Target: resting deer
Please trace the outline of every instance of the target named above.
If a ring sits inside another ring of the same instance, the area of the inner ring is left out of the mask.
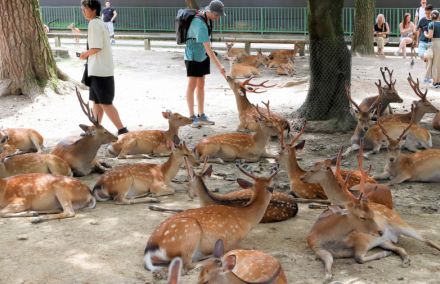
[[[285,75],[292,76],[295,74],[294,65],[293,61],[289,59],[287,63],[283,63],[278,66],[276,71],[277,75]]]
[[[34,173],[30,174],[16,175],[8,178],[0,179],[0,217],[35,217],[30,220],[34,223],[56,219],[70,218],[75,216],[75,210],[88,207],[94,209],[96,202],[87,185],[71,177],[57,176],[46,174]],[[41,216],[39,214],[48,214]]]
[[[261,66],[266,66],[268,62],[268,57],[262,54],[261,49],[257,51],[257,55],[247,55],[239,57],[237,60],[238,63],[241,63],[245,65],[249,65],[257,68]]]
[[[249,55],[246,51],[245,49],[239,48],[233,48],[234,44],[234,43],[231,42],[231,43],[226,42],[227,52],[227,58],[232,59],[232,58],[236,58],[244,56],[248,56]]]
[[[92,111],[89,106],[89,102],[85,103],[82,98],[78,90],[76,89],[77,96],[82,110],[93,125],[94,126],[88,126],[80,124],[80,128],[84,130],[83,136],[77,137],[69,137],[64,139],[55,146],[51,153],[61,158],[67,162],[72,170],[75,176],[84,176],[89,174],[94,170],[102,174],[106,170],[105,165],[99,162],[96,158],[97,153],[101,145],[116,141],[118,138],[103,127],[94,116]]]
[[[415,93],[415,94],[421,99],[417,101],[413,101],[414,108],[413,113],[414,111],[414,123],[419,124],[423,117],[427,113],[437,113],[440,111],[428,101],[426,97],[428,90],[427,88],[424,93],[420,90],[419,79],[416,81],[414,81],[410,73],[409,74],[408,81]],[[394,114],[386,116],[381,117],[381,122],[397,122],[410,123],[412,116],[412,112],[402,114]]]
[[[168,280],[167,284],[178,284],[182,282],[180,282],[180,278],[182,267],[182,259],[179,257],[175,257],[171,262],[169,266],[168,279]]]
[[[211,205],[221,205],[239,207],[245,206],[252,198],[254,194],[252,190],[252,184],[242,179],[237,179],[238,184],[244,189],[226,194],[217,194],[210,191],[205,184],[204,178],[212,175],[212,165],[207,167],[206,160],[200,174],[195,173],[193,169],[186,159],[185,159],[189,180],[188,194],[190,198],[199,197],[200,205],[202,208]],[[274,191],[261,223],[276,222],[283,221],[296,216],[298,211],[298,205],[292,196],[281,192]]]
[[[243,250],[239,249],[230,251],[224,255],[224,245],[222,240],[218,240],[215,245],[213,254],[213,258],[209,259],[203,266],[200,272],[198,282],[200,284],[210,283],[223,284],[238,284],[255,283],[278,284],[288,284],[287,280],[281,265],[277,259],[260,251],[254,250]]]
[[[93,190],[93,194],[98,201],[116,200],[116,204],[134,204],[146,202],[154,202],[158,200],[144,196],[152,194],[155,196],[160,196],[174,194],[175,191],[171,184],[171,180],[177,175],[180,166],[183,162],[184,157],[188,157],[193,164],[195,162],[194,155],[187,147],[185,143],[180,143],[179,137],[175,136],[172,146],[172,152],[168,160],[162,164],[154,164],[140,163],[120,166],[107,172],[100,177]]]
[[[406,127],[397,139],[393,138],[394,136],[390,135],[385,127],[379,121],[378,124],[388,142],[388,160],[383,173],[374,177],[378,179],[390,179],[389,184],[398,184],[407,181],[432,182],[440,182],[440,149],[430,149],[407,155],[401,153],[401,147],[405,142],[407,133],[411,128],[413,122]]]
[[[27,152],[38,152],[38,153],[42,152],[43,144],[43,139],[42,135],[33,129],[23,128],[8,128],[6,129],[0,129],[0,139],[6,136],[8,140],[8,144],[10,147],[11,151],[17,151],[26,153]]]
[[[13,147],[7,144],[8,136],[3,136],[0,140],[0,178],[2,178],[20,174],[33,173],[47,173],[55,175],[73,176],[69,165],[62,159],[57,156],[50,154],[29,153],[20,155],[7,156],[13,154]]]
[[[249,78],[257,76],[260,76],[260,72],[258,68],[250,65],[247,65],[243,63],[237,63],[237,59],[232,59],[230,62],[230,76],[233,78]]]
[[[172,113],[171,111],[162,112],[163,117],[168,120],[169,127],[167,131],[157,130],[150,130],[132,131],[121,136],[118,141],[111,144],[107,149],[109,153],[121,159],[127,158],[131,155],[135,155],[142,154],[146,155],[150,154],[167,156],[171,153],[169,145],[173,142],[174,136],[178,136],[179,128],[182,126],[188,125],[192,123],[191,119],[178,113]]]
[[[255,134],[239,133],[228,133],[215,135],[204,138],[196,145],[194,150],[198,159],[204,160],[207,157],[214,158],[210,161],[221,163],[234,161],[237,159],[243,159],[249,162],[256,162],[263,158],[275,158],[275,155],[267,153],[266,146],[272,133],[277,130],[277,126],[270,117],[267,117],[259,111],[258,106],[255,106],[260,117],[255,117],[256,122],[260,124]]]
[[[299,51],[300,50],[300,46],[296,44],[295,44],[293,49],[276,50],[271,52],[268,58],[273,60],[274,59],[282,59],[286,58],[293,59]]]
[[[160,269],[159,265],[167,263],[173,258],[178,256],[182,258],[183,262],[183,267],[186,271],[194,267],[193,262],[198,260],[205,256],[212,254],[215,243],[219,238],[224,241],[226,250],[228,251],[235,247],[249,232],[249,231],[259,223],[263,217],[271,198],[272,190],[270,186],[273,178],[277,174],[277,169],[268,177],[257,177],[246,171],[238,164],[239,169],[246,175],[252,178],[255,182],[253,186],[255,193],[249,203],[243,207],[232,207],[220,205],[214,205],[201,208],[187,210],[176,214],[161,223],[152,233],[145,248],[144,259],[146,269],[156,271]]]

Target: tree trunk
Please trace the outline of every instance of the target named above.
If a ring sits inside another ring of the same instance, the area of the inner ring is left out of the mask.
[[[23,94],[32,96],[43,92],[45,87],[51,82],[55,86],[58,76],[57,67],[49,45],[48,39],[43,27],[40,15],[38,0],[0,0],[0,95],[16,95]]]
[[[308,0],[308,20],[310,39],[310,85],[308,94],[306,100],[298,111],[299,116],[311,121],[315,120],[319,121],[328,120],[328,123],[322,125],[333,130],[346,130],[353,127],[353,118],[350,112],[350,106],[346,94],[346,86],[350,86],[351,70],[351,56],[344,39],[342,23],[341,21],[342,17],[343,0]]]
[[[372,24],[373,22],[375,10],[375,0],[355,0],[355,23],[353,40],[352,45],[352,53],[358,53],[364,55],[370,55],[374,54],[374,41]]]

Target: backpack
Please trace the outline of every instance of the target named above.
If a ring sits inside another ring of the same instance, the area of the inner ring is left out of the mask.
[[[197,10],[193,9],[179,9],[176,18],[175,22],[176,36],[176,40],[177,44],[181,45],[186,43],[187,39],[188,41],[187,35],[190,25],[192,21],[195,17],[201,18],[207,24],[208,30],[209,35],[211,36],[212,32],[212,22],[211,20],[209,25],[207,21],[204,17],[197,15]]]

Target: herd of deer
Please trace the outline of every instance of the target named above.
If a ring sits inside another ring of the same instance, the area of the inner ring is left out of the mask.
[[[175,193],[171,181],[184,164],[188,174],[188,195],[192,198],[199,196],[200,208],[181,211],[166,219],[151,233],[144,252],[144,265],[149,271],[159,272],[169,265],[169,283],[178,283],[180,274],[193,268],[199,260],[203,267],[200,273],[198,283],[288,283],[279,260],[260,251],[237,249],[238,244],[259,222],[279,222],[297,216],[299,199],[327,199],[325,208],[312,227],[307,239],[307,244],[325,264],[325,282],[332,279],[333,258],[352,257],[360,263],[386,257],[394,253],[401,257],[404,267],[411,264],[405,249],[396,245],[401,235],[416,239],[440,251],[439,246],[424,237],[404,221],[394,209],[389,185],[407,181],[440,182],[440,149],[433,149],[430,131],[418,125],[425,113],[437,113],[434,124],[435,129],[440,123],[437,109],[427,99],[427,91],[422,92],[418,83],[409,74],[408,81],[420,100],[414,102],[410,114],[390,114],[389,103],[402,102],[396,90],[391,70],[380,68],[386,85],[377,83],[379,95],[365,99],[359,105],[352,100],[347,86],[347,96],[355,107],[358,123],[349,148],[345,153],[341,150],[336,159],[328,159],[317,163],[307,172],[298,165],[296,151],[304,148],[305,140],[299,141],[306,127],[305,123],[296,135],[292,135],[289,122],[279,114],[272,112],[268,101],[263,108],[252,104],[246,96],[247,92],[260,93],[271,87],[266,81],[259,84],[251,83],[251,78],[241,82],[229,76],[227,80],[235,96],[240,121],[237,132],[214,135],[203,138],[191,150],[178,137],[179,128],[192,123],[189,118],[170,111],[162,112],[163,117],[169,121],[168,131],[150,130],[135,131],[116,137],[99,124],[89,106],[76,91],[82,110],[93,125],[79,125],[84,132],[79,136],[65,138],[54,147],[50,154],[43,154],[43,137],[34,129],[0,129],[0,217],[31,217],[31,223],[73,217],[77,209],[95,207],[97,201],[113,201],[117,204],[132,204],[159,201],[158,197]],[[235,161],[238,169],[253,181],[237,178],[240,189],[227,194],[214,193],[204,184],[213,171],[210,161],[222,163]],[[240,161],[255,162],[266,157],[275,159],[286,167],[290,182],[291,194],[274,191],[271,184],[279,169],[278,162],[268,177],[258,177],[244,168]],[[108,143],[107,152],[117,158],[124,159],[142,156],[168,156],[168,160],[162,164],[140,163],[111,167],[97,159],[98,148]],[[383,146],[388,147],[388,159],[383,174],[370,177],[363,167],[363,158],[380,151]],[[342,156],[358,149],[358,170],[341,170]],[[84,176],[93,172],[103,173],[92,189],[71,176]],[[266,146],[271,136],[279,136],[280,150],[277,155],[267,153]],[[367,256],[367,252],[376,247],[384,250]],[[375,179],[391,179],[387,184],[378,184]],[[415,153],[401,154],[402,146]],[[197,172],[192,168],[202,162],[201,170]],[[364,148],[372,151],[364,154]],[[373,119],[378,122],[372,126]]]

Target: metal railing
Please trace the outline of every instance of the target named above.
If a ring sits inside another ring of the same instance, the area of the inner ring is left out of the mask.
[[[222,17],[214,26],[214,30],[220,34],[224,32],[251,33],[283,33],[304,34],[308,34],[307,17],[307,8],[303,7],[285,7],[281,8],[273,7],[255,7],[251,8],[233,7],[229,7],[224,9],[228,16]],[[173,32],[175,29],[175,17],[177,13],[178,7],[117,7],[118,15],[116,20],[115,29],[121,31],[156,32]],[[79,6],[70,7],[41,7],[41,13],[44,24],[53,21],[50,25],[50,29],[66,29],[69,24],[73,23],[81,29],[87,28],[87,22],[84,18]],[[384,14],[387,22],[389,23],[392,35],[399,35],[399,25],[405,12],[409,12],[414,16],[416,8],[377,8],[375,15],[379,13]],[[354,30],[355,8],[344,8],[342,15],[343,27],[346,35],[352,35]],[[375,19],[372,19],[373,26]]]

